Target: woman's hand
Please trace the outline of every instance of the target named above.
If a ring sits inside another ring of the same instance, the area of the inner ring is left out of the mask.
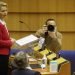
[[[16,39],[12,38],[10,38],[13,45],[16,41]]]

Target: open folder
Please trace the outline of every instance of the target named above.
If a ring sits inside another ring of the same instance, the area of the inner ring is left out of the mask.
[[[29,35],[20,39],[16,41],[16,45],[17,44],[20,46],[24,46],[30,44],[31,44],[38,41],[38,38],[35,36],[31,34],[32,35]]]

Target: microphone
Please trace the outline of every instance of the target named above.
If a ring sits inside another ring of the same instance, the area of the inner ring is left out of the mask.
[[[19,22],[26,25],[28,29],[28,30],[32,30],[31,29],[28,24],[21,20]]]
[[[23,21],[19,21],[21,23],[25,23]]]

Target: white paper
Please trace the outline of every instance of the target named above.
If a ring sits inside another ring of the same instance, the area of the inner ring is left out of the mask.
[[[17,44],[21,46],[23,46],[33,42],[38,41],[38,38],[35,36],[31,34],[31,35],[24,37],[16,41]]]

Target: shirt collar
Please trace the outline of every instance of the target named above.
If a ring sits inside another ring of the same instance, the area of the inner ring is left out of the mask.
[[[5,21],[0,19],[0,23],[3,23],[1,24],[6,25],[6,22]]]

